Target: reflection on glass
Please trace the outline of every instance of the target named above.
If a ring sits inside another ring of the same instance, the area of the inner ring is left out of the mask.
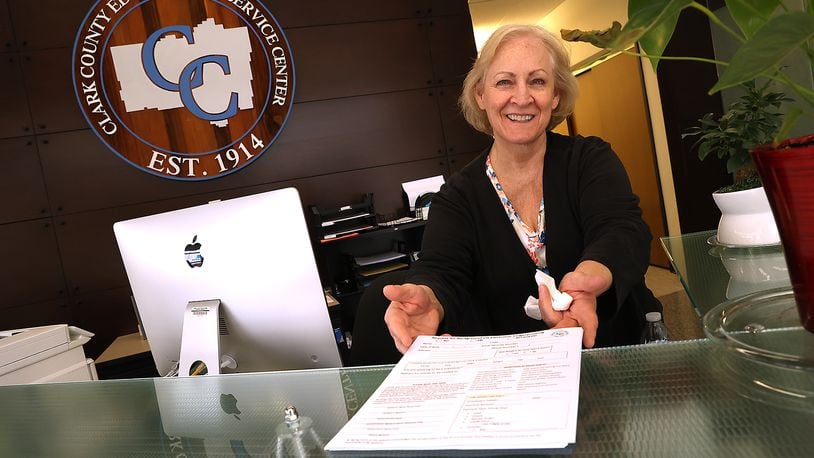
[[[173,378],[158,378],[154,380],[162,427],[171,444],[176,444],[177,452],[192,456],[320,456],[323,452],[323,441],[335,435],[348,419],[340,374],[335,371],[286,372],[276,378],[274,374],[264,374],[266,383],[258,383],[257,375],[251,374],[196,377],[185,383]],[[299,413],[299,421],[293,422],[286,416],[289,406],[294,406]],[[274,383],[269,383],[268,377],[275,377]]]
[[[805,331],[799,324],[794,296],[789,287],[785,287],[756,293],[720,304],[704,316],[704,330],[712,340],[722,344],[719,348],[718,360],[723,373],[744,396],[770,404],[807,411],[814,409],[814,334]]]
[[[732,299],[740,297],[756,292],[779,287],[786,286],[790,283],[788,270],[781,245],[774,245],[755,247],[741,247],[727,246],[715,243],[714,237],[707,241],[714,247],[708,252],[713,256],[719,257],[730,278],[726,290],[726,299]]]

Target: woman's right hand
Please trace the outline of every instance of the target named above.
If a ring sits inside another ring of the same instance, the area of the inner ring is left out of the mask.
[[[551,306],[552,301],[547,286],[539,286],[539,301],[540,309],[543,319],[551,328],[570,327],[578,326],[583,328],[583,345],[587,348],[593,348],[598,327],[597,298],[611,287],[613,280],[612,272],[601,263],[589,259],[580,263],[573,272],[566,274],[560,282],[560,290],[571,295],[573,300],[568,310],[562,312],[553,310]]]
[[[406,283],[402,285],[388,285],[384,287],[383,293],[391,302],[385,313],[384,320],[399,352],[404,354],[418,335],[436,335],[440,324],[444,317],[444,309],[431,289],[424,285]]]

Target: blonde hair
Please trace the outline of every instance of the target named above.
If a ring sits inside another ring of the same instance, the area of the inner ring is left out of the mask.
[[[541,26],[510,24],[496,29],[485,43],[464,81],[462,93],[459,99],[459,106],[467,122],[476,129],[492,136],[493,131],[486,114],[478,105],[476,99],[478,92],[483,90],[483,80],[488,69],[494,59],[500,45],[512,38],[523,36],[531,36],[539,39],[552,56],[555,78],[555,90],[559,98],[558,106],[553,110],[547,127],[548,131],[565,120],[573,111],[579,91],[578,84],[570,69],[570,58],[569,53],[558,38]]]

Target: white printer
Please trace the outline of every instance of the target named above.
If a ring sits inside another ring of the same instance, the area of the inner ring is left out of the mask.
[[[85,356],[83,345],[90,340],[93,334],[76,327],[61,324],[5,331],[0,331],[0,385],[75,381],[98,380],[94,362]]]

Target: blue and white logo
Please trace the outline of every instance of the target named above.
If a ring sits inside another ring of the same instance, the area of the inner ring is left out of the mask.
[[[145,43],[110,47],[116,76],[121,87],[120,95],[128,113],[152,108],[162,110],[184,107],[197,117],[220,127],[228,126],[228,119],[241,110],[253,108],[251,64],[251,47],[247,27],[225,29],[210,18],[193,28],[183,25],[163,27],[150,35]],[[179,33],[183,38],[174,35]]]

